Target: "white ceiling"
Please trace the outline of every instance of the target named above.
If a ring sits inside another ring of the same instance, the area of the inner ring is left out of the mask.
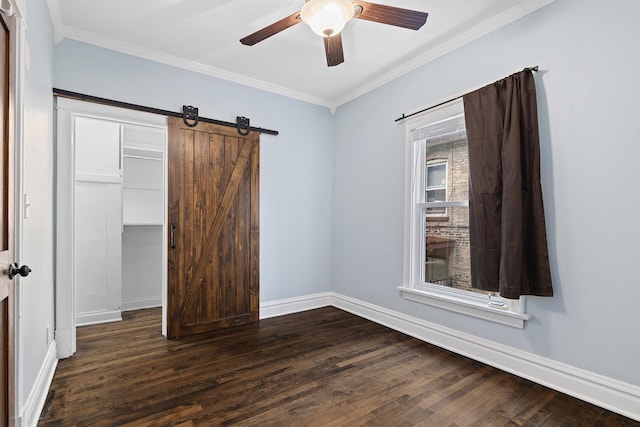
[[[554,0],[378,0],[374,2],[430,13],[426,25],[416,31],[355,19],[349,22],[343,32],[344,63],[334,67],[327,67],[322,39],[302,22],[251,47],[242,45],[239,39],[299,10],[305,0],[48,0],[57,39],[70,38],[248,85],[328,107],[332,109],[352,99],[543,6]]]

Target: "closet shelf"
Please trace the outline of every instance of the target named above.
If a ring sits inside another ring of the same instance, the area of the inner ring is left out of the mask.
[[[146,156],[137,155],[127,154],[123,154],[123,157],[126,158],[140,159],[145,160],[160,161],[164,160],[161,158]]]
[[[159,148],[148,148],[150,147],[139,146],[127,145],[126,140],[122,148],[126,151],[126,150],[139,151],[143,151],[151,153],[163,153],[163,149]]]
[[[126,158],[135,158],[149,160],[163,160],[163,151],[154,149],[138,147],[129,147],[125,145],[123,148],[123,156]]]

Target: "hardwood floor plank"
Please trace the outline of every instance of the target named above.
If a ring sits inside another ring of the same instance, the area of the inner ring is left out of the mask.
[[[334,308],[322,308],[176,340],[166,340],[160,334],[160,309],[152,309],[126,313],[122,322],[78,328],[78,354],[59,362],[51,387],[52,398],[38,426],[210,426],[215,425],[276,426],[555,426],[559,425],[640,426],[632,420],[415,339]]]

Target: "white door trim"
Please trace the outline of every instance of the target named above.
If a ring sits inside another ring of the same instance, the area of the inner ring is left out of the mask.
[[[16,261],[21,261],[23,257],[23,247],[22,243],[23,227],[24,161],[24,80],[27,68],[27,59],[25,53],[25,32],[27,24],[24,15],[23,1],[9,0],[9,8],[12,14],[4,18],[10,30],[10,42],[9,97],[13,114],[9,123],[9,138],[13,140],[13,165],[14,217],[13,240],[14,256]],[[21,424],[20,414],[23,403],[23,376],[22,372],[23,360],[21,349],[25,347],[21,321],[22,315],[22,289],[19,279],[14,287],[13,338],[13,401],[9,403],[9,424],[15,426]]]
[[[73,123],[75,115],[92,116],[108,120],[142,125],[167,127],[167,117],[148,113],[58,97],[55,106],[57,114],[57,135],[56,139],[57,151],[57,167],[56,246],[56,328],[55,335],[58,351],[58,358],[70,357],[76,350],[76,331],[75,288],[73,271],[74,237],[73,233],[74,175]],[[166,269],[164,269],[162,278],[163,310],[163,335],[166,331]],[[165,220],[163,227],[163,265],[166,265],[166,238],[167,234],[166,225],[166,191],[164,204]],[[167,179],[166,160],[165,162],[165,189]],[[165,140],[165,154],[167,149]]]

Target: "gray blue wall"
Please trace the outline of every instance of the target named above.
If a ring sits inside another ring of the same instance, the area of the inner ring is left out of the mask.
[[[640,386],[640,348],[637,322],[640,293],[638,270],[640,251],[640,192],[636,187],[640,182],[640,146],[634,124],[639,120],[636,96],[640,95],[637,17],[640,13],[640,3],[634,1],[558,0],[544,8],[400,78],[339,108],[336,113],[333,170],[333,291],[626,382]],[[542,160],[542,179],[553,277],[556,294],[552,299],[532,297],[527,300],[528,312],[534,316],[522,331],[403,300],[396,288],[403,280],[404,126],[394,124],[394,118],[482,86],[529,66],[540,65],[536,78],[539,100]]]
[[[54,156],[52,106],[53,29],[46,2],[29,0],[26,6],[27,26],[26,30],[27,56],[27,68],[24,77],[24,149],[23,156],[24,160],[23,181],[24,193],[29,195],[31,204],[30,217],[23,220],[22,255],[17,261],[29,265],[33,270],[29,277],[21,280],[20,293],[21,321],[19,335],[20,359],[18,365],[22,388],[17,391],[22,404],[26,401],[33,387],[50,345],[53,341],[54,317],[54,204]],[[16,203],[21,204],[22,195],[16,194]]]
[[[183,104],[197,106],[201,116],[234,122],[237,115],[249,117],[252,125],[278,130],[279,136],[262,135],[260,172],[261,186],[260,204],[261,218],[260,276],[261,302],[328,291],[330,286],[331,258],[331,232],[333,115],[325,108],[165,65],[70,40],[64,40],[55,46],[54,85],[58,88],[173,111],[180,111]]]
[[[263,302],[333,290],[352,297],[640,386],[637,306],[640,294],[636,270],[640,253],[640,193],[635,187],[640,181],[640,147],[634,126],[638,109],[634,97],[639,95],[636,17],[640,14],[640,4],[635,1],[558,0],[537,12],[402,77],[339,108],[334,116],[321,107],[69,40],[53,45],[51,22],[44,1],[28,0],[28,36],[31,65],[25,76],[25,192],[32,196],[32,217],[24,222],[23,260],[35,269],[22,288],[22,401],[30,393],[47,351],[47,326],[53,326],[54,182],[53,128],[51,86],[171,110],[179,110],[183,104],[197,105],[204,116],[233,121],[238,114],[250,117],[254,125],[280,130],[280,136],[263,136],[261,170],[261,298]],[[552,267],[556,295],[553,299],[528,298],[528,310],[533,316],[523,331],[402,300],[396,288],[403,280],[404,128],[394,123],[396,116],[481,86],[533,64],[542,67],[537,76],[540,110],[543,181]]]

